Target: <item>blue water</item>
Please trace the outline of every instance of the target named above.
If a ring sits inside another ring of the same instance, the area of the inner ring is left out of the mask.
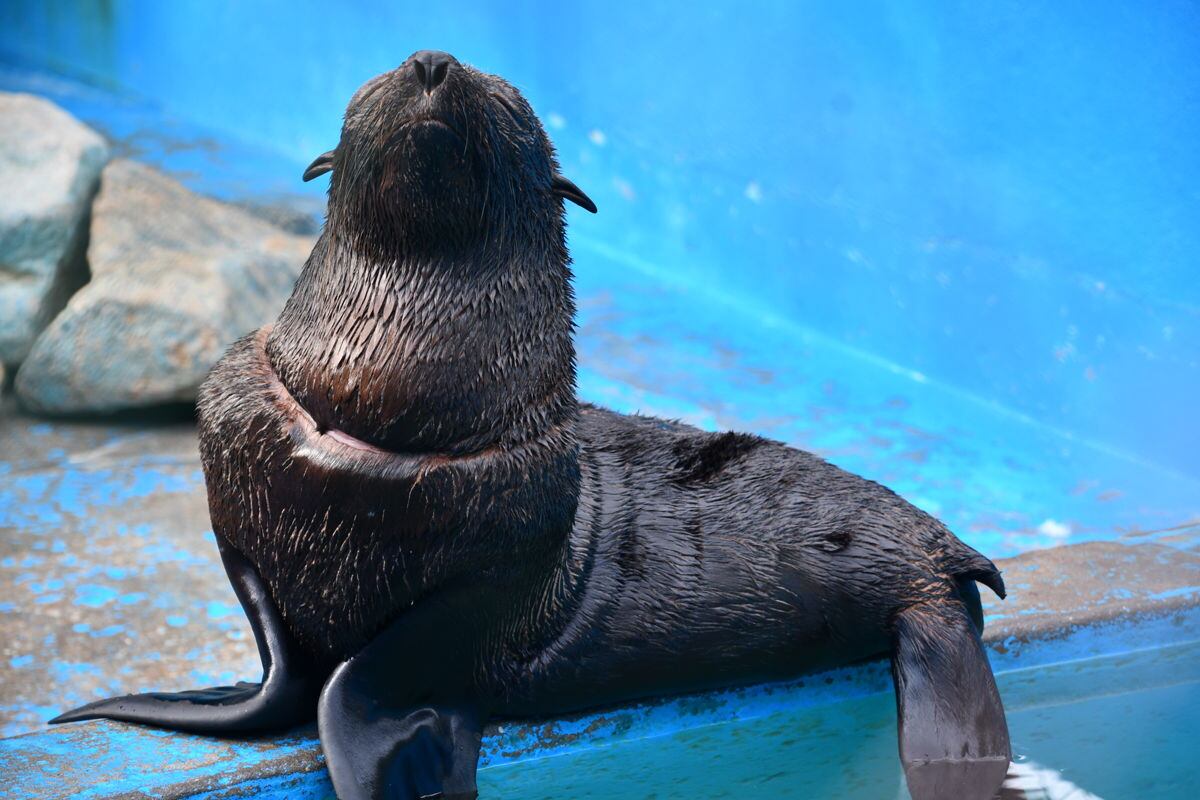
[[[831,797],[868,800],[908,798],[896,754],[894,699],[890,692],[705,726],[647,738],[632,737],[598,748],[582,749],[543,759],[486,768],[480,774],[480,793],[493,798],[538,798],[552,796],[591,800],[621,797],[690,798],[736,798],[752,796],[779,798]],[[1200,776],[1193,732],[1200,729],[1200,644],[1192,643],[1009,672],[999,675],[1016,756],[1007,785],[1034,800],[1154,800],[1192,796]]]

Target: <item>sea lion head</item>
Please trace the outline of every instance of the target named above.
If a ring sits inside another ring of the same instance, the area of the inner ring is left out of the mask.
[[[442,255],[454,242],[466,247],[478,247],[480,237],[512,240],[542,234],[547,219],[561,227],[562,198],[595,212],[596,208],[586,194],[559,173],[554,149],[533,109],[517,89],[503,79],[466,65],[445,52],[425,50],[413,54],[401,65],[366,82],[348,104],[338,147],[316,158],[303,175],[306,181],[332,170],[329,192],[329,222],[376,246],[390,244],[404,250],[421,249],[426,242]]]

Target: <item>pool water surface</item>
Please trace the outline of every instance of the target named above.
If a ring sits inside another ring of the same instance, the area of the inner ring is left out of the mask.
[[[782,798],[908,799],[896,752],[895,702],[887,692],[647,738],[635,738],[555,756],[484,768],[480,774],[481,796],[529,800],[556,797],[596,800],[619,797],[670,799],[766,797]],[[1015,755],[1004,798],[1038,800],[1164,800],[1187,797],[1200,782],[1200,759],[1196,758],[1195,733],[1200,730],[1200,641],[999,673]]]

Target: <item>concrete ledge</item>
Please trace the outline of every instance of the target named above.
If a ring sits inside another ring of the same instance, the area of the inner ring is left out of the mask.
[[[1200,638],[1200,555],[1157,544],[1091,543],[1028,553],[1001,563],[1012,592],[1008,603],[988,602],[989,626],[986,637],[1010,712],[1051,701],[1059,703],[1119,690],[1132,677],[1125,668],[1093,669],[1091,679],[1080,680],[1079,661],[1156,647],[1177,660],[1172,679],[1198,679],[1194,645]],[[10,778],[0,797],[77,798],[163,797],[176,798],[331,797],[331,791],[312,728],[283,737],[238,741],[181,735],[114,723],[95,722],[0,740],[0,772]],[[805,708],[816,708],[890,692],[886,662],[879,661],[784,683],[682,697],[547,722],[494,726],[485,738],[480,784],[500,786],[513,770],[552,757],[605,748],[646,738],[699,732],[721,723],[760,719]],[[1056,674],[1052,665],[1073,662],[1069,673]],[[1049,670],[1034,679],[1027,669],[1041,664]],[[555,787],[542,786],[548,797],[555,795]]]

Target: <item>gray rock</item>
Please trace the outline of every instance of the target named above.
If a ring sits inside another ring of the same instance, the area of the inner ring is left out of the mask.
[[[307,197],[291,197],[271,201],[252,199],[234,201],[233,204],[270,223],[288,232],[303,235],[319,235],[326,205],[319,199]]]
[[[276,317],[315,241],[310,237],[295,236],[230,205],[193,194],[171,178],[136,162],[117,158],[103,172],[100,192],[94,202],[88,257],[93,277],[38,339],[16,377],[16,393],[26,408],[49,413],[103,412],[176,401],[193,401],[204,376],[233,340]]]
[[[87,213],[101,170],[108,158],[108,149],[102,137],[50,102],[32,95],[0,93],[0,250],[0,361],[12,365],[24,360],[37,335],[63,306],[70,294],[87,280],[87,269],[83,257],[87,227]]]

